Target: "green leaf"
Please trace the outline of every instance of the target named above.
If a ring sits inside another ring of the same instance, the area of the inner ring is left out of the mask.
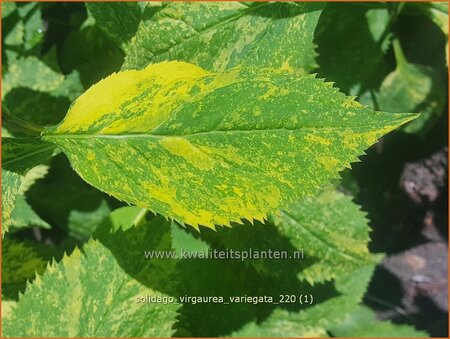
[[[59,123],[73,100],[81,93],[82,89],[78,74],[74,72],[66,76],[52,69],[36,57],[28,57],[10,60],[9,66],[3,77],[2,88],[2,94],[3,102],[7,104],[13,115],[18,117],[28,122],[40,125],[53,125]],[[19,136],[18,132],[10,131],[16,135]]]
[[[2,242],[2,298],[17,300],[19,292],[24,292],[27,281],[33,280],[36,274],[42,274],[45,270],[47,262],[46,261],[31,244],[19,242],[11,239],[4,239]]]
[[[362,106],[322,81],[291,70],[262,69],[237,67],[222,73],[209,73],[193,65],[180,62],[164,62],[139,71],[126,71],[115,74],[101,81],[78,98],[60,125],[44,130],[43,138],[56,144],[66,153],[73,167],[85,181],[117,198],[193,226],[229,225],[231,221],[240,223],[242,218],[262,220],[272,213],[316,192],[319,187],[334,178],[382,135],[415,118],[416,114],[391,114],[373,111]]]
[[[19,190],[27,172],[34,167],[39,165],[53,155],[55,147],[51,144],[35,139],[24,139],[2,138],[2,235],[7,232],[11,224],[11,216]]]
[[[15,206],[12,212],[11,219],[11,225],[14,231],[15,230],[31,227],[39,227],[47,229],[51,228],[49,224],[45,221],[38,215],[36,213],[28,203],[23,195],[18,195],[15,202]]]
[[[270,66],[277,67],[285,66],[310,71],[315,67],[313,35],[323,4],[313,3],[250,3],[228,2],[174,2],[155,12],[151,10],[144,18],[131,42],[125,48],[126,56],[124,69],[140,69],[149,64],[169,60],[177,60],[189,62],[211,71],[222,71],[237,65],[244,64],[260,67]]]
[[[20,58],[11,64],[9,65],[7,73],[3,75],[2,88],[2,94],[3,98],[13,87],[23,87],[42,92],[50,92],[56,90],[64,80],[64,75],[57,73],[51,69],[41,61],[35,57],[29,57],[25,58]]]
[[[365,214],[361,211],[359,206],[353,203],[351,198],[341,193],[330,190],[326,190],[313,199],[307,199],[293,206],[272,219],[276,227],[283,236],[287,237],[296,248],[305,248],[307,257],[315,257],[315,262],[301,271],[298,277],[311,283],[331,280],[347,272],[354,270],[360,266],[366,265],[375,262],[368,250],[369,236],[369,230],[368,221]]]
[[[44,23],[42,19],[41,8],[41,4],[34,2],[32,3],[20,3],[12,5],[2,5],[2,11],[3,9],[7,12],[2,13],[2,23],[4,42],[6,48],[11,47],[15,48],[23,54],[28,53],[40,44],[43,39],[44,28]]]
[[[71,32],[64,41],[59,51],[60,57],[60,65],[64,73],[77,72],[80,77],[80,81],[86,89],[96,82],[116,71],[119,70],[124,60],[124,54],[121,49],[103,33],[95,22],[92,17],[88,17],[82,24],[80,28]],[[108,3],[101,3],[102,8]]]
[[[148,211],[142,208],[134,206],[129,206],[123,207],[117,209],[112,212],[110,216],[111,224],[111,230],[115,232],[120,229],[125,231],[134,226],[138,226],[144,219],[145,221],[145,216]]]
[[[17,7],[16,3],[12,2],[2,2],[1,5],[1,13],[2,19],[6,18],[7,17],[15,11]]]
[[[88,10],[95,19],[96,23],[104,32],[107,35],[120,46],[123,44],[128,42],[135,34],[138,28],[138,26],[142,18],[142,10],[137,2],[119,2],[101,3],[87,2],[86,6]]]
[[[318,55],[317,59],[319,76],[334,82],[345,93],[353,95],[371,88],[377,88],[383,79],[384,74],[388,73],[388,66],[384,58],[384,53],[387,48],[390,16],[387,8],[377,3],[368,3],[369,8],[357,3],[328,3],[320,17],[315,34],[318,47],[317,49]]]
[[[87,240],[92,234],[103,220],[115,206],[112,199],[85,183],[71,168],[65,156],[61,155],[53,158],[50,164],[49,173],[41,180],[31,187],[27,194],[27,200],[35,211],[47,221],[56,229],[60,230],[72,237],[79,240]]]
[[[420,337],[424,338],[429,336],[426,332],[415,330],[412,326],[394,324],[389,321],[378,321],[376,318],[374,313],[368,307],[360,306],[351,313],[349,313],[342,322],[334,326],[329,329],[334,337],[353,337],[362,338],[367,337],[371,338],[375,337],[384,338],[409,338]]]
[[[17,304],[12,310],[12,314],[3,325],[3,335],[7,337],[168,337],[172,334],[172,326],[177,315],[178,304],[174,303],[165,305],[161,303],[141,304],[136,302],[137,297],[153,296],[157,294],[163,298],[164,295],[142,284],[128,275],[121,267],[112,253],[98,241],[92,240],[83,247],[83,253],[77,249],[69,256],[64,258],[61,263],[50,265],[42,276],[37,276],[33,284],[29,285]]]
[[[9,65],[7,73],[3,75],[2,90],[2,96],[5,97],[11,89],[19,87],[23,88],[27,88],[38,92],[51,93],[55,96],[65,96],[72,100],[76,98],[81,93],[82,89],[77,78],[74,74],[66,76],[55,71],[48,66],[36,57],[30,56],[32,57],[20,58],[15,60]]]
[[[263,322],[250,322],[241,329],[231,334],[232,337],[322,337],[328,337],[328,328],[335,326],[344,320],[347,315],[353,312],[357,308],[364,294],[375,266],[369,265],[360,268],[352,272],[348,272],[337,279],[335,284],[339,295],[331,297],[324,301],[296,312],[292,312],[278,308],[273,311]]]
[[[399,41],[395,39],[394,44],[394,49],[397,61],[397,68],[387,76],[382,83],[377,98],[379,109],[394,112],[416,111],[422,113],[418,119],[404,127],[403,130],[408,133],[417,133],[424,136],[443,112],[445,101],[445,95],[442,82],[438,74],[430,67],[408,63],[401,49]]]
[[[377,261],[368,251],[369,233],[368,221],[358,205],[354,204],[350,197],[338,192],[330,190],[326,190],[315,197],[306,199],[292,206],[278,215],[269,217],[270,222],[265,224],[245,225],[229,229],[222,229],[208,235],[208,239],[225,247],[240,251],[254,250],[287,252],[288,258],[283,260],[283,266],[277,259],[254,259],[248,260],[257,270],[270,275],[288,275],[293,273],[302,281],[306,281],[311,284],[321,283],[332,280],[345,273]],[[295,258],[303,252],[304,258]]]

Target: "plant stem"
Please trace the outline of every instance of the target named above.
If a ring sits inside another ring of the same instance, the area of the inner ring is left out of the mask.
[[[44,126],[42,126],[28,122],[13,114],[9,110],[6,106],[2,104],[2,123],[9,131],[24,134],[28,136],[36,137],[40,136],[43,130],[44,130]]]
[[[408,63],[406,59],[402,49],[398,38],[394,38],[393,45],[395,58],[397,63],[397,67],[401,70],[405,68],[406,67]]]
[[[145,221],[145,217],[148,212],[148,209],[144,208],[143,207],[135,217],[133,220],[132,224],[136,226],[138,226]]]

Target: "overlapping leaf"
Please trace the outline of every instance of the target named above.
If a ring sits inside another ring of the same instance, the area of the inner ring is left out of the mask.
[[[318,54],[317,61],[319,65],[318,73],[329,81],[333,81],[345,94],[358,95],[370,89],[377,88],[388,71],[388,65],[384,58],[384,53],[389,42],[389,28],[390,16],[386,6],[379,3],[368,3],[363,6],[358,3],[329,3],[324,9],[319,21],[315,35],[318,46],[317,50]]]
[[[4,239],[2,242],[2,299],[11,300],[9,299],[16,300],[19,292],[23,292],[27,281],[33,280],[36,274],[40,274],[44,272],[46,265],[46,261],[31,244],[19,242],[11,239]]]
[[[281,309],[276,309],[262,323],[251,322],[238,331],[232,332],[232,337],[328,337],[328,329],[338,324],[344,320],[347,315],[355,311],[361,301],[371,277],[374,267],[373,265],[367,265],[341,275],[335,282],[336,289],[339,294],[324,301],[306,307],[302,310],[295,312],[291,312]]]
[[[51,144],[43,142],[38,139],[24,139],[2,138],[2,235],[9,229],[11,222],[11,214],[15,204],[16,198],[25,175],[29,170],[45,161],[54,154],[55,147]]]
[[[236,227],[231,230],[226,229],[206,235],[208,239],[225,247],[240,251],[244,251],[250,249],[262,251],[276,251],[287,253],[287,258],[283,260],[281,266],[279,260],[269,259],[249,260],[257,270],[269,275],[277,275],[296,274],[300,280],[313,284],[322,283],[336,278],[345,273],[377,261],[368,251],[369,233],[368,222],[364,214],[357,205],[352,202],[350,197],[332,190],[326,190],[315,197],[304,200],[283,211],[278,215],[269,217],[270,222],[265,224],[257,223],[253,226],[247,225]]]
[[[136,304],[136,297],[152,296],[158,293],[129,276],[120,266],[112,253],[98,241],[92,240],[83,248],[83,253],[77,249],[68,257],[64,258],[61,263],[48,266],[44,275],[36,277],[34,283],[28,286],[26,292],[22,295],[3,325],[3,335],[7,337],[160,337],[169,337],[173,333],[171,328],[175,320],[178,304]]]
[[[125,48],[126,56],[124,69],[140,69],[149,64],[169,60],[180,60],[196,64],[210,71],[221,71],[240,64],[249,64],[257,67],[272,66],[277,67],[288,66],[309,71],[315,66],[313,35],[323,4],[307,3],[274,3],[210,2],[178,2],[168,4],[158,11],[148,10],[139,26],[135,35]],[[100,12],[96,17],[101,18]]]
[[[421,112],[421,117],[403,128],[407,133],[418,133],[422,135],[426,134],[442,113],[445,101],[445,94],[440,76],[430,67],[409,63],[404,56],[399,40],[394,40],[394,48],[397,64],[396,69],[387,76],[382,83],[376,97],[380,109],[395,112],[400,112],[404,110],[411,110]]]
[[[50,228],[50,225],[45,221],[38,215],[36,213],[28,203],[23,195],[18,195],[15,202],[15,206],[12,212],[11,221],[12,228],[16,230],[29,227],[33,227]]]
[[[2,100],[8,107],[13,114],[25,121],[39,125],[53,125],[60,122],[71,103],[82,91],[82,89],[78,73],[73,72],[66,76],[54,70],[48,66],[41,60],[33,56],[29,57],[15,59],[9,61],[9,66],[2,79]],[[20,135],[11,129],[10,133]]]
[[[135,34],[138,28],[138,26],[142,18],[142,10],[137,2],[111,2],[103,3],[87,2],[86,7],[93,16],[98,26],[114,41],[120,46],[120,45],[128,43]]]
[[[209,73],[193,65],[180,62],[168,62],[150,66],[144,70],[119,72],[101,81],[76,100],[61,125],[44,130],[43,138],[56,144],[65,152],[74,168],[87,182],[117,198],[194,226],[228,225],[232,222],[240,222],[242,218],[263,220],[267,214],[287,206],[305,195],[309,195],[352,162],[369,146],[385,133],[414,118],[415,114],[390,114],[370,111],[322,81],[290,70],[237,68],[221,73]]]

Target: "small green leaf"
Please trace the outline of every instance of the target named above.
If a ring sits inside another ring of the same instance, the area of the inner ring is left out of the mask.
[[[83,181],[71,168],[65,156],[61,155],[53,158],[49,164],[50,165],[49,172],[45,177],[34,184],[27,193],[27,200],[36,212],[43,217],[56,229],[58,229],[70,236],[79,240],[87,240],[97,228],[104,218],[108,216],[112,208],[111,199]]]
[[[350,164],[381,136],[415,118],[416,114],[391,114],[373,111],[362,106],[322,81],[291,70],[267,68],[262,69],[238,67],[222,73],[209,73],[193,65],[181,62],[165,62],[150,66],[141,71],[126,71],[115,74],[99,82],[75,101],[62,123],[44,131],[43,138],[56,144],[67,154],[73,167],[85,181],[117,198],[193,226],[203,225],[209,227],[255,219],[260,220],[307,195],[311,195]]]
[[[17,195],[14,208],[12,212],[11,221],[11,225],[14,231],[15,230],[31,227],[39,227],[47,229],[51,228],[49,224],[45,221],[38,215],[36,213],[28,203],[23,195]]]
[[[137,297],[153,296],[157,294],[161,297],[165,295],[155,291],[129,276],[118,263],[112,253],[98,241],[92,240],[83,247],[83,253],[77,249],[69,256],[64,258],[61,263],[50,265],[42,276],[37,276],[34,282],[29,285],[17,304],[13,307],[11,316],[3,323],[3,335],[7,337],[170,337],[177,312],[178,304],[147,303],[141,304],[136,302]]]
[[[124,69],[140,69],[149,64],[169,60],[177,60],[189,62],[211,71],[222,71],[237,65],[244,64],[260,67],[291,67],[309,71],[315,67],[315,56],[313,38],[314,32],[323,4],[315,3],[255,3],[225,2],[173,2],[156,12],[150,11],[150,17],[144,16],[135,36],[125,48],[126,56]]]
[[[51,144],[43,142],[37,139],[24,139],[2,138],[2,235],[7,232],[11,224],[11,216],[19,190],[27,172],[34,167],[38,166],[49,158],[54,154],[55,147]]]
[[[2,19],[3,19],[7,17],[14,12],[17,8],[17,7],[16,3],[12,2],[2,2],[1,5],[1,13]]]
[[[125,231],[134,226],[138,226],[142,221],[145,221],[145,216],[148,211],[142,208],[134,206],[129,206],[125,207],[122,207],[115,210],[110,214],[111,230],[115,232],[120,229]]]
[[[19,292],[24,292],[27,281],[33,280],[36,274],[42,274],[45,270],[47,262],[46,261],[31,244],[23,243],[10,239],[4,239],[2,242],[2,295],[3,299],[10,299],[17,300]]]
[[[445,98],[442,82],[437,73],[430,67],[413,64],[409,63],[405,58],[401,49],[399,41],[395,39],[394,47],[397,63],[397,68],[386,77],[380,87],[377,97],[378,106],[382,110],[394,112],[416,111],[421,113],[420,117],[403,128],[404,131],[410,133],[418,133],[423,136],[433,125],[442,113],[444,108]]]
[[[426,332],[415,330],[412,326],[394,324],[389,321],[381,321],[377,320],[375,314],[367,307],[361,305],[351,313],[347,315],[342,322],[333,326],[329,329],[334,337],[341,337],[372,338],[376,337],[381,338],[410,338],[419,337],[424,338],[429,336]]]

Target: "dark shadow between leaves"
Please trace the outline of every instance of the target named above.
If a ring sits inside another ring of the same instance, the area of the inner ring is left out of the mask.
[[[286,273],[277,277],[259,273],[253,267],[239,260],[197,259],[145,259],[144,251],[172,251],[170,224],[160,216],[151,217],[148,222],[125,231],[120,230],[115,233],[110,233],[111,224],[108,220],[98,229],[94,237],[99,239],[111,252],[125,272],[145,285],[158,292],[168,294],[179,298],[189,296],[207,297],[220,296],[224,298],[224,302],[229,301],[229,297],[240,296],[272,296],[276,302],[281,294],[314,294],[316,304],[337,294],[332,283],[318,284],[313,287],[299,281],[293,269],[288,267]],[[181,308],[176,334],[180,336],[223,336],[239,329],[247,323],[253,321],[261,322],[278,306],[295,312],[305,307],[299,304],[263,304],[241,303],[201,303],[193,304],[186,301]],[[203,319],[194,323],[191,319]],[[279,266],[283,266],[284,262],[279,262]]]
[[[62,120],[70,105],[70,101],[64,97],[56,97],[48,93],[41,92],[26,88],[18,87],[8,92],[4,99],[4,101],[10,108],[13,114],[26,121],[39,125],[56,125]]]

